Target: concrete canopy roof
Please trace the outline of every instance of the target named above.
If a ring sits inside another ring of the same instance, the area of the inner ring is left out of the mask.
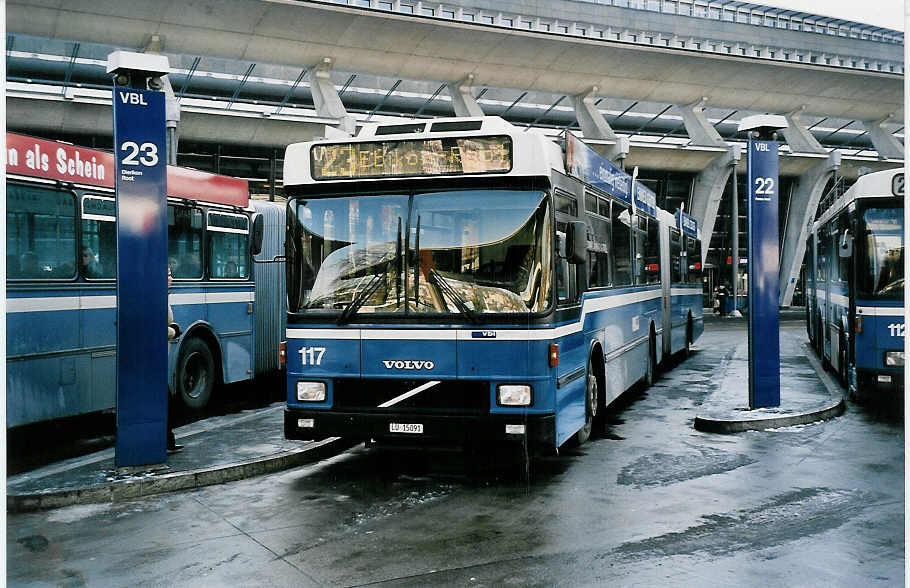
[[[574,94],[598,85],[599,94],[616,98],[682,104],[708,97],[707,106],[782,113],[806,106],[806,113],[849,119],[874,120],[890,116],[903,118],[903,81],[900,75],[645,46],[525,31],[493,29],[481,25],[426,19],[367,10],[280,0],[161,1],[117,0],[10,0],[7,4],[7,30],[52,38],[108,43],[127,48],[142,48],[153,33],[163,36],[166,51],[301,66],[309,66],[328,56],[334,58],[336,68],[402,78],[456,81],[473,72],[476,84]]]

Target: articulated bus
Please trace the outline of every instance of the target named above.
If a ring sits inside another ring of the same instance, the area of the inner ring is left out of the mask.
[[[116,401],[116,216],[113,154],[7,132],[7,208],[6,231],[7,304],[7,422],[8,428],[113,409]],[[235,382],[278,371],[285,308],[282,273],[276,267],[255,265],[251,255],[254,233],[266,234],[260,256],[271,259],[283,249],[284,206],[266,202],[250,204],[248,182],[184,168],[167,167],[168,261],[175,281],[169,296],[175,318],[185,334],[169,344],[169,387],[185,406],[196,410],[206,405],[216,384]]]
[[[819,217],[811,228],[806,250],[807,304],[807,329],[810,340],[825,366],[834,370],[853,396],[871,399],[883,396],[902,398],[904,365],[904,173],[899,169],[865,174],[826,210]]]
[[[464,444],[516,441],[550,452],[567,442],[584,443],[611,403],[638,381],[652,382],[661,359],[686,349],[703,331],[698,231],[693,219],[681,213],[675,217],[657,208],[655,195],[568,132],[559,143],[494,116],[367,126],[354,138],[292,144],[286,150],[284,180],[288,201],[286,246],[288,301],[286,438],[295,439],[345,438],[407,444],[437,442]]]

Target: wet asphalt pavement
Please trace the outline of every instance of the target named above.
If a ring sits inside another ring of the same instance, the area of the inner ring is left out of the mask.
[[[551,586],[718,586],[897,586],[904,581],[904,429],[902,421],[851,403],[843,416],[828,421],[768,431],[721,435],[695,431],[691,422],[718,383],[717,366],[733,359],[746,338],[743,322],[709,323],[691,358],[664,374],[649,391],[632,394],[610,414],[610,424],[585,446],[534,462],[532,473],[508,465],[508,454],[473,455],[442,451],[413,452],[359,447],[314,465],[217,486],[120,503],[78,506],[7,517],[7,579],[10,585],[123,586],[199,585],[344,586],[366,585]],[[782,323],[782,347],[795,350],[806,337],[802,322]]]

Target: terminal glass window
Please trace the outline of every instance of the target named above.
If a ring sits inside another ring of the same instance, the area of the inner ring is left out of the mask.
[[[193,207],[169,204],[167,209],[168,231],[168,263],[174,279],[201,279],[203,275],[203,258],[202,247],[203,225],[203,214],[201,210]]]
[[[612,208],[611,220],[613,263],[614,270],[613,281],[614,286],[627,286],[632,284],[631,271],[631,212],[629,208],[614,202]]]
[[[89,195],[82,197],[82,219],[81,246],[79,254],[79,266],[81,275],[88,279],[109,279],[115,277],[116,271],[116,256],[117,240],[115,219],[116,207],[114,198]]]
[[[207,233],[209,246],[208,250],[209,268],[210,277],[218,279],[237,279],[249,277],[249,219],[245,215],[216,212],[209,211]]]
[[[7,274],[10,279],[67,279],[76,276],[76,229],[75,196],[72,192],[50,188],[9,183],[7,187],[7,216],[6,235]]]

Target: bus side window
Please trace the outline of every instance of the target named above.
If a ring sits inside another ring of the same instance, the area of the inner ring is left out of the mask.
[[[817,233],[817,266],[816,277],[818,282],[827,282],[827,268],[830,246],[830,237],[824,228]]]
[[[647,223],[646,219],[637,215],[633,215],[632,232],[634,245],[633,250],[633,285],[642,285],[648,283],[648,277],[646,273],[646,266],[647,262],[646,257],[648,255],[647,246]]]
[[[678,229],[670,228],[669,233],[669,242],[670,246],[669,257],[671,265],[671,283],[682,283],[682,274],[681,270],[682,262],[681,236]]]
[[[566,228],[564,222],[557,222],[557,255],[555,260],[556,266],[556,279],[557,301],[559,305],[573,304],[578,300],[577,284],[577,265],[568,263],[566,256]]]
[[[116,271],[116,257],[117,241],[115,217],[115,203],[114,198],[108,197],[85,195],[82,199],[82,205],[80,267],[80,274],[87,279],[110,279],[115,277]]]
[[[76,276],[76,199],[72,192],[43,187],[12,184],[7,185],[7,274],[10,279],[70,279]]]
[[[211,278],[224,279],[249,278],[249,218],[244,215],[208,211],[207,232],[208,249],[206,257],[209,261],[208,273]]]
[[[629,208],[614,202],[612,206],[611,222],[612,238],[612,248],[613,266],[615,270],[613,281],[613,286],[627,286],[632,284],[630,266],[631,268],[631,231],[630,227],[631,221],[631,212]]]
[[[588,281],[589,287],[604,287],[610,285],[609,251],[610,247],[610,225],[606,219],[587,213],[586,218],[589,236],[588,243]]]
[[[175,279],[202,279],[202,267],[202,211],[188,206],[169,204],[167,212],[168,222],[168,253],[172,274]]]
[[[645,277],[648,284],[660,284],[660,248],[658,228],[658,222],[654,219],[640,219],[640,222],[647,222],[644,260],[645,264]]]

